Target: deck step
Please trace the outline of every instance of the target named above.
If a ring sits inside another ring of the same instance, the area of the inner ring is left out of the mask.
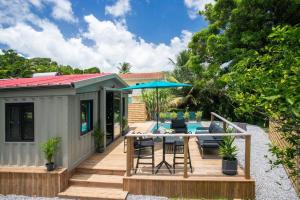
[[[116,188],[122,189],[123,185],[123,176],[117,175],[107,175],[93,174],[79,173],[75,173],[69,180],[70,185],[82,186],[89,187]]]
[[[64,198],[75,199],[94,200],[125,200],[128,194],[128,192],[121,189],[113,188],[107,188],[91,187],[87,187],[71,185],[65,191],[58,194],[58,197]]]
[[[80,166],[76,168],[76,172],[79,173],[91,174],[108,175],[116,175],[123,176],[125,174],[126,170],[115,169],[111,169],[95,168],[90,168],[80,167]]]

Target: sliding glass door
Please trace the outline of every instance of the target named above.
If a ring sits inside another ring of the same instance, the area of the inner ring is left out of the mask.
[[[120,92],[118,92],[106,91],[106,144],[108,145],[114,141],[114,139],[121,135],[121,96]]]

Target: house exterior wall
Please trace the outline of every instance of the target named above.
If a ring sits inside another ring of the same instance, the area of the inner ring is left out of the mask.
[[[76,167],[79,163],[85,159],[94,152],[94,139],[92,135],[92,131],[87,133],[83,135],[80,134],[80,100],[93,100],[93,120],[94,128],[97,123],[98,119],[98,100],[99,102],[98,96],[98,92],[87,92],[89,93],[84,93],[73,96],[68,96],[68,128],[69,126],[68,135],[68,153],[69,159],[68,168],[72,168]]]
[[[41,148],[41,143],[45,141],[50,137],[58,136],[62,137],[62,141],[60,151],[55,159],[56,163],[60,166],[67,164],[67,157],[66,152],[68,127],[66,126],[68,119],[68,96],[38,96],[36,97],[22,97],[0,98],[0,165],[37,166],[44,165],[45,161]],[[22,103],[25,102],[34,102],[34,142],[5,142],[5,103]]]

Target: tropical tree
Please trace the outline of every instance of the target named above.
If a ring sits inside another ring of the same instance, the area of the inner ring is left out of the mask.
[[[119,69],[119,73],[122,74],[130,73],[131,65],[131,64],[127,62],[122,62],[124,63],[119,63],[119,67],[116,67]]]

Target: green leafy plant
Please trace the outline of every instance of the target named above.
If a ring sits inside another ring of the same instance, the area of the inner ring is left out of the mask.
[[[97,149],[95,150],[99,152],[102,147],[103,149],[104,145],[104,134],[101,130],[99,125],[98,123],[95,127],[93,134],[96,148]]]
[[[122,120],[122,130],[125,131],[128,129],[128,119],[125,117],[123,117]]]
[[[200,121],[202,117],[202,111],[198,111],[195,113],[197,121]]]
[[[219,155],[222,156],[223,159],[228,160],[236,160],[237,153],[238,149],[237,148],[233,143],[235,139],[233,136],[225,136],[223,139],[222,143],[220,144],[219,151]]]
[[[167,113],[159,113],[159,117],[160,121],[163,121],[161,122],[165,121],[167,115],[165,114]]]
[[[48,163],[53,163],[54,161],[54,157],[58,150],[60,141],[61,140],[60,137],[53,137],[49,138],[46,142],[42,143],[41,147],[44,154],[45,158],[46,159]]]
[[[177,113],[176,112],[172,112],[171,114],[170,112],[170,118],[172,119],[176,119],[177,117]]]
[[[188,121],[190,117],[189,112],[185,112],[184,114],[184,118],[187,122]]]

